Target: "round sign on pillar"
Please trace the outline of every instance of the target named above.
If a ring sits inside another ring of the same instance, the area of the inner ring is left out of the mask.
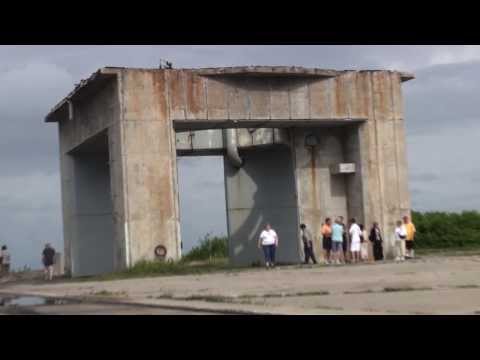
[[[159,246],[155,247],[154,254],[155,252],[155,256],[157,259],[162,261],[165,260],[167,254],[167,250],[165,246],[161,245],[157,245]]]

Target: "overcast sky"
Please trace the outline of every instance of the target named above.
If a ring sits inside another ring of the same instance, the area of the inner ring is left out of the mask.
[[[449,210],[480,209],[480,193],[477,189],[480,179],[480,167],[477,157],[480,146],[480,119],[478,107],[480,98],[480,46],[0,46],[0,243],[10,247],[14,267],[26,265],[35,268],[40,266],[40,253],[45,242],[51,242],[58,250],[63,251],[57,129],[55,124],[46,124],[42,121],[49,109],[68,93],[79,80],[88,76],[98,68],[109,66],[157,67],[161,57],[172,61],[175,67],[197,67],[251,65],[289,65],[341,69],[391,69],[415,72],[416,79],[404,84],[408,158],[413,209],[419,210]],[[197,238],[208,232],[219,234],[226,233],[222,160],[217,158],[183,158],[179,162],[181,214],[185,250],[189,249]]]

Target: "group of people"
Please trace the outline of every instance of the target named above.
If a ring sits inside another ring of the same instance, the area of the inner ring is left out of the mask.
[[[53,280],[54,268],[53,269],[55,255],[56,253],[54,249],[51,245],[47,243],[42,253],[42,263],[44,267],[45,280]],[[0,267],[1,275],[7,275],[10,271],[11,257],[6,245],[2,245],[0,253]]]
[[[343,217],[339,215],[332,224],[331,218],[326,218],[324,223],[321,228],[322,246],[324,253],[324,260],[326,264],[338,264],[351,262],[353,263],[365,261],[380,261],[384,259],[383,243],[384,241],[379,224],[374,222],[368,234],[363,224],[357,224],[356,219],[352,218],[349,223],[348,229]],[[395,259],[398,261],[403,261],[407,258],[414,258],[414,241],[416,230],[414,225],[408,216],[404,216],[402,221],[397,221],[394,235],[395,237]],[[278,246],[278,235],[268,222],[259,237],[258,247],[263,249],[265,260],[266,268],[275,267],[275,253]],[[312,234],[305,224],[301,224],[300,227],[305,257],[304,261],[307,265],[311,260],[315,265],[317,262],[314,250]],[[373,259],[370,257],[369,244],[372,244]]]

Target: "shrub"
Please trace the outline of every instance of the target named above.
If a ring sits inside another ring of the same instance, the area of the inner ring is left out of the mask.
[[[480,247],[480,213],[476,211],[465,211],[460,213],[442,212],[426,212],[424,213],[412,211],[412,220],[417,228],[416,240],[416,245],[420,248],[465,248]]]
[[[228,256],[228,242],[227,237],[223,237],[211,236],[211,234],[206,234],[202,240],[201,240],[199,245],[191,249],[181,260],[188,261],[197,261],[208,260],[214,258],[224,258]]]

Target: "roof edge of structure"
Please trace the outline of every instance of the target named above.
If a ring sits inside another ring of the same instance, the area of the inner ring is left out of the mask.
[[[368,72],[385,71],[393,73],[398,73],[402,82],[408,81],[416,78],[412,73],[389,70],[339,70],[301,67],[295,66],[238,66],[236,67],[191,68],[179,69],[172,69],[190,71],[201,76],[284,76],[311,77],[321,77],[326,78],[335,77],[350,72]],[[100,69],[95,72],[88,78],[80,81],[68,95],[56,105],[52,108],[45,118],[45,122],[58,122],[62,119],[71,117],[71,109],[70,105],[73,98],[77,99],[85,95],[93,92],[107,80],[112,78],[118,75],[120,71],[127,70],[150,71],[157,71],[160,69],[152,68],[139,68],[117,67],[108,66]]]
[[[57,122],[61,119],[70,115],[69,103],[74,97],[78,97],[77,98],[88,91],[92,91],[91,86],[94,83],[98,83],[110,78],[117,76],[119,68],[111,67],[105,67],[98,70],[92,74],[89,78],[81,80],[68,95],[52,108],[45,118],[45,122]]]

